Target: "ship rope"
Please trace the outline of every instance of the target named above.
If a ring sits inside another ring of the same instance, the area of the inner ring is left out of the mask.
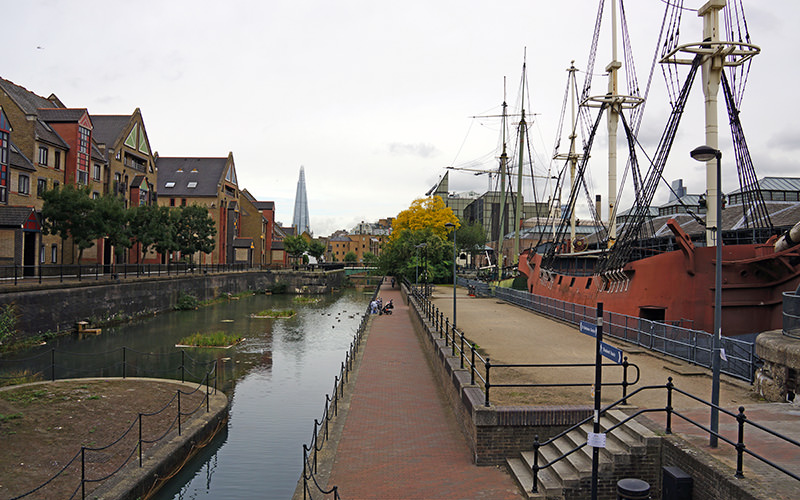
[[[734,95],[724,71],[722,77],[722,87],[726,102],[731,129],[735,156],[739,180],[740,190],[742,197],[742,207],[745,227],[755,229],[767,229],[769,235],[773,229],[769,213],[766,207],[746,141]]]
[[[642,226],[649,217],[649,208],[661,179],[681,119],[698,69],[702,61],[702,55],[697,55],[693,60],[689,73],[679,94],[657,148],[654,160],[649,167],[640,198],[640,203],[635,206],[630,220],[622,227],[616,243],[608,253],[600,261],[598,269],[599,273],[619,269],[628,262],[641,233]],[[631,134],[630,127],[621,114],[626,134]],[[629,135],[628,141],[633,140]]]
[[[583,179],[587,166],[590,155],[591,148],[604,112],[608,105],[606,102],[602,103],[584,148],[583,155],[577,169],[576,176],[577,179]],[[564,241],[569,222],[566,210],[561,217],[553,243],[546,251],[543,258],[543,267],[551,267],[554,263],[559,243]],[[574,206],[573,200],[576,200],[578,189],[581,183],[575,183],[570,190],[570,194],[567,206]],[[594,206],[590,203],[590,207]]]

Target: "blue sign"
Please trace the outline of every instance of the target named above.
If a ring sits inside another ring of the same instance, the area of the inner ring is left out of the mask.
[[[601,342],[600,347],[600,351],[602,356],[604,356],[612,361],[616,362],[618,364],[622,364],[623,354],[621,350],[604,342]]]
[[[592,337],[596,337],[597,333],[597,325],[586,321],[581,321],[579,329],[581,333],[587,334]]]

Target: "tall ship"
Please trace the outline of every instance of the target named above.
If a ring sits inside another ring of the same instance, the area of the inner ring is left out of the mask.
[[[764,197],[766,179],[757,178],[747,146],[739,112],[751,61],[761,50],[750,41],[741,0],[709,0],[698,9],[685,9],[682,1],[665,2],[664,24],[654,59],[661,65],[670,93],[671,110],[655,153],[644,153],[636,137],[647,97],[630,71],[628,56],[629,43],[622,0],[611,0],[612,59],[605,68],[609,87],[593,96],[590,83],[603,12],[601,0],[590,58],[585,71],[587,79],[579,96],[574,82],[576,110],[573,114],[569,151],[553,156],[564,165],[560,179],[562,191],[570,194],[548,222],[538,224],[539,232],[530,248],[519,253],[518,271],[524,275],[529,293],[589,306],[603,301],[605,310],[698,330],[714,331],[715,302],[720,289],[721,335],[743,335],[781,328],[783,292],[796,289],[800,283],[800,205],[787,203],[779,210]],[[668,184],[663,175],[691,90],[698,84],[702,87],[704,107],[704,137],[697,133],[699,146],[691,155],[706,166],[706,192],[692,200],[674,192],[676,215],[655,217],[651,209],[658,186]],[[599,129],[608,132],[608,220],[600,221],[601,206],[593,202],[584,181],[590,156],[602,155],[591,150]],[[633,185],[633,207],[624,214],[618,213],[618,134],[627,140],[623,175]],[[690,43],[679,43],[681,17],[686,11],[702,19],[702,37]],[[736,166],[740,189],[728,195],[724,211],[719,184],[720,166]],[[595,228],[592,235],[582,237],[575,232],[577,204],[584,199]],[[730,122],[731,149],[720,150],[720,123]],[[622,26],[623,61],[617,60],[617,24]],[[577,130],[582,122],[587,133],[579,147]],[[717,101],[721,100],[727,112],[720,121]],[[620,90],[623,68],[628,90]],[[716,265],[721,265],[721,283],[717,284]]]

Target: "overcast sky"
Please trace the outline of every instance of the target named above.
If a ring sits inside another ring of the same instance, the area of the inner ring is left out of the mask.
[[[144,1],[92,0],[1,0],[5,44],[0,75],[44,97],[54,92],[68,107],[88,108],[92,114],[127,114],[140,107],[152,148],[163,156],[224,156],[233,151],[240,185],[262,200],[275,200],[279,220],[290,225],[300,165],[305,169],[312,232],[318,236],[397,214],[434,185],[449,165],[495,168],[501,126],[496,118],[471,118],[499,114],[505,85],[509,106],[518,104],[523,56],[527,52],[531,144],[538,174],[559,167],[550,161],[570,62],[585,69],[597,10],[597,0],[407,0],[394,2],[370,0]],[[800,105],[794,93],[800,71],[793,59],[799,39],[800,3],[796,0],[744,1],[752,41],[763,49],[753,62],[741,117],[758,175],[800,175]],[[663,0],[638,0],[625,3],[640,83],[646,82],[664,9]],[[668,166],[667,179],[682,177],[692,193],[705,191],[703,167],[689,158],[688,151],[704,142],[701,114],[685,118]],[[668,117],[660,69],[656,74],[642,129],[642,140],[651,147]],[[487,190],[488,176],[451,172],[451,191]],[[600,73],[610,60],[609,1],[594,73]],[[700,41],[701,21],[693,11],[684,13],[681,42]],[[594,186],[605,195],[605,154],[602,148],[593,154],[592,175]],[[732,172],[723,175],[725,192],[738,187]],[[697,83],[689,106],[702,107],[701,90]],[[600,74],[593,79],[598,94],[605,93],[606,79]],[[721,141],[724,168],[733,151]],[[703,2],[686,0],[686,7],[697,8]]]

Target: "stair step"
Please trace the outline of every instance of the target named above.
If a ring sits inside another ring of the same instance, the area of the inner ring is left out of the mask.
[[[537,493],[532,492],[533,479],[531,470],[527,464],[520,458],[513,458],[505,460],[512,475],[528,499],[537,499],[546,500],[563,498],[563,490],[561,484],[550,470],[546,469],[539,472],[537,480]]]
[[[626,421],[625,425],[630,432],[636,435],[645,446],[653,445],[656,440],[660,439],[658,435],[650,429],[634,419]],[[606,415],[617,422],[619,422],[629,417],[624,412],[617,410],[612,410],[606,413]]]
[[[545,469],[541,469],[540,473],[547,470],[551,470],[560,481],[563,486],[568,487],[573,487],[578,485],[579,475],[572,465],[568,460],[562,459]],[[557,448],[551,444],[540,448],[538,465],[542,466],[545,465],[561,455]],[[530,470],[533,464],[534,455],[533,451],[521,452],[522,460]]]
[[[575,451],[567,456],[564,460],[568,460],[576,472],[579,477],[585,477],[590,476],[592,464],[592,459],[590,455],[585,452],[586,445],[582,449]],[[585,443],[585,437],[582,442],[575,443],[568,435],[563,438],[556,440],[553,444],[558,450],[560,455],[568,452],[580,445]]]

